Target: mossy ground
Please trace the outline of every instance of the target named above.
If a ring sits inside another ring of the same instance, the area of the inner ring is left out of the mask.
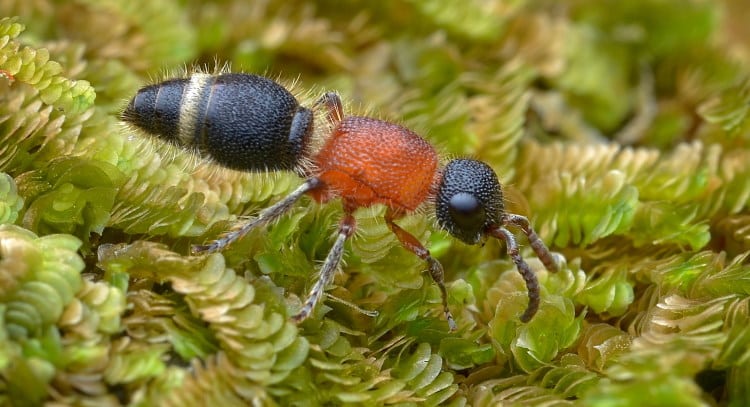
[[[318,2],[125,0],[11,1],[0,2],[0,31],[0,142],[0,405],[499,405],[750,405],[750,145],[750,33],[744,0],[582,0]],[[234,70],[265,74],[292,84],[306,105],[324,90],[339,90],[350,109],[405,124],[438,146],[445,157],[470,156],[489,162],[504,181],[509,210],[529,216],[543,240],[567,260],[559,274],[548,274],[526,246],[522,252],[542,282],[542,307],[530,324],[517,321],[527,302],[524,284],[498,242],[469,248],[436,229],[428,210],[400,221],[405,228],[427,243],[446,269],[450,304],[460,328],[452,334],[441,316],[438,293],[420,261],[401,248],[382,221],[383,207],[358,212],[358,235],[347,247],[346,262],[324,306],[299,327],[289,321],[332,242],[341,205],[318,206],[305,199],[273,226],[255,231],[220,255],[189,257],[188,246],[215,237],[240,216],[251,215],[300,183],[293,174],[244,174],[218,169],[176,149],[162,146],[123,126],[116,116],[141,85],[194,65],[211,67],[228,62]],[[371,318],[345,303],[380,313]]]

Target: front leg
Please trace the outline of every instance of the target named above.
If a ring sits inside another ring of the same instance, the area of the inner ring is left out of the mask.
[[[444,314],[449,325],[450,331],[455,331],[457,327],[456,323],[449,309],[447,299],[447,291],[444,282],[444,271],[440,262],[433,258],[428,250],[412,235],[394,223],[395,217],[393,211],[389,208],[386,213],[385,220],[390,230],[395,234],[402,246],[416,255],[421,259],[427,261],[429,269],[430,275],[438,286],[441,292]]]
[[[524,216],[513,214],[505,214],[502,219],[503,225],[513,225],[518,227],[527,235],[529,243],[547,270],[551,272],[556,272],[560,269],[553,256],[547,247],[531,226],[529,220]]]
[[[527,287],[529,302],[527,308],[520,318],[521,322],[529,322],[538,310],[540,303],[540,286],[535,274],[521,256],[519,247],[512,233],[503,227],[496,227],[489,232],[496,238],[504,240],[506,244],[507,253],[511,258],[525,282]]]

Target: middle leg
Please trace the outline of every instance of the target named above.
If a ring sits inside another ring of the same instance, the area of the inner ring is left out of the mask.
[[[421,259],[427,261],[429,268],[430,275],[438,286],[441,292],[444,313],[451,331],[455,331],[457,327],[456,323],[449,309],[447,301],[447,291],[444,282],[444,271],[440,262],[433,258],[428,250],[412,235],[403,229],[394,222],[395,218],[393,211],[389,208],[386,213],[385,220],[390,230],[395,234],[402,246],[416,255]]]
[[[352,213],[347,211],[344,216],[339,225],[337,238],[333,246],[329,252],[322,266],[317,280],[309,293],[301,310],[291,318],[297,323],[300,323],[311,315],[315,307],[324,293],[326,287],[331,284],[337,268],[340,263],[343,256],[345,242],[353,235],[356,225],[355,219]]]

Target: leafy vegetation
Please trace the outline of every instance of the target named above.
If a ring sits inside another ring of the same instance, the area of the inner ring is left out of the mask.
[[[697,405],[750,405],[750,181],[750,35],[746,23],[750,15],[742,0],[581,0],[317,2],[128,0],[13,0],[1,4],[0,30],[0,288],[0,405],[385,405]],[[490,163],[504,181],[508,209],[529,216],[542,239],[566,260],[560,273],[549,274],[526,244],[522,252],[542,284],[541,310],[529,324],[518,321],[527,301],[525,285],[499,243],[468,247],[435,228],[429,210],[401,220],[403,227],[425,242],[446,268],[449,302],[460,328],[451,333],[441,316],[439,295],[420,260],[401,248],[381,220],[383,207],[358,211],[358,235],[347,247],[344,266],[323,304],[299,327],[290,322],[333,241],[332,229],[342,212],[339,203],[320,207],[305,199],[277,223],[253,232],[221,254],[188,256],[189,244],[204,242],[295,188],[300,181],[292,174],[246,174],[221,169],[122,126],[117,117],[126,100],[151,79],[185,74],[185,66],[220,67],[226,62],[235,70],[266,74],[290,85],[307,106],[325,89],[340,91],[350,112],[365,112],[410,126],[440,148],[445,157],[469,155]],[[377,318],[360,310],[378,310]]]

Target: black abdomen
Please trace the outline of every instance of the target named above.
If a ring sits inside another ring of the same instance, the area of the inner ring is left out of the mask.
[[[278,170],[290,170],[295,168],[303,154],[313,129],[312,111],[301,106],[290,92],[274,81],[257,75],[232,73],[218,75],[196,74],[188,78],[170,80],[142,88],[131,101],[122,115],[123,120],[138,127],[146,132],[178,145],[195,148],[201,155],[209,156],[223,167],[247,171]]]

